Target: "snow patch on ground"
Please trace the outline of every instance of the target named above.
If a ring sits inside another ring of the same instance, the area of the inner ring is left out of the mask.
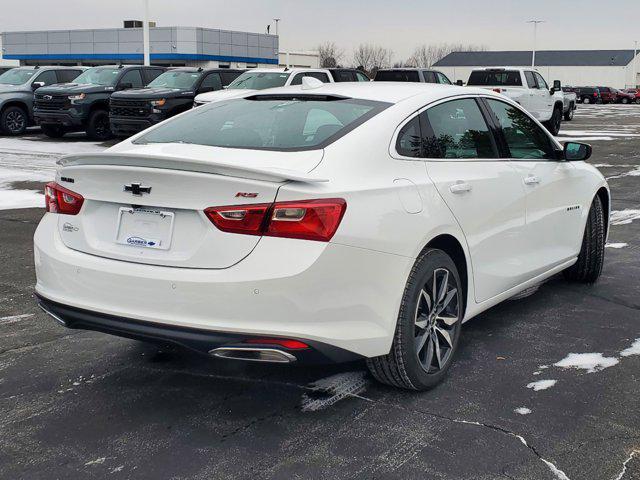
[[[613,366],[619,363],[618,359],[614,357],[605,357],[600,353],[571,353],[566,357],[553,365],[563,368],[573,368],[587,370],[587,373],[593,373]]]
[[[85,463],[85,466],[96,465],[102,464],[106,461],[106,457],[101,457],[96,459]]]
[[[614,480],[622,480],[622,479],[626,473],[628,464],[633,458],[636,454],[640,454],[640,450],[633,450],[628,457],[623,463],[622,469],[620,473],[616,476]]]
[[[303,411],[308,412],[322,410],[332,405],[345,398],[350,397],[357,396],[364,391],[368,383],[363,372],[345,372],[315,381],[307,386],[307,393],[303,394],[301,405]]]
[[[614,175],[607,177],[606,176],[607,180],[616,179],[626,177],[633,177],[640,176],[640,167],[637,167],[632,170],[620,174]]]
[[[622,357],[626,357],[634,355],[640,355],[640,338],[637,338],[630,347],[622,351],[620,354]]]
[[[545,390],[554,386],[557,382],[557,380],[551,379],[547,379],[545,380],[541,380],[534,382],[529,383],[526,387],[527,388],[533,389],[534,391],[538,391]]]
[[[513,411],[521,415],[526,415],[531,413],[531,411],[529,408],[525,407],[521,407],[517,408]]]
[[[626,209],[619,211],[611,211],[610,225],[618,225],[629,224],[636,220],[640,218],[640,210],[634,209]]]
[[[23,314],[21,315],[16,315],[10,316],[0,317],[0,323],[3,324],[11,324],[16,323],[22,320],[33,316],[33,314]]]
[[[628,246],[628,243],[607,243],[605,246],[605,248],[609,248],[620,249]]]
[[[547,465],[558,480],[570,480],[568,476],[561,470],[557,468],[554,464],[543,458],[540,459]]]

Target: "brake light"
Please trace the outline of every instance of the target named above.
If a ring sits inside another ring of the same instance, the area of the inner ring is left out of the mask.
[[[80,212],[84,199],[80,194],[71,191],[61,186],[54,182],[50,182],[45,187],[45,192],[46,212],[70,215],[76,215]]]
[[[248,339],[244,341],[244,343],[266,345],[275,345],[283,347],[288,349],[295,350],[307,349],[310,346],[298,340],[284,339],[258,338],[253,339]]]
[[[341,221],[346,209],[346,201],[342,199],[332,198],[328,199],[307,200],[292,202],[278,202],[271,204],[260,204],[206,208],[205,213],[209,219],[219,230],[230,233],[302,239],[328,242],[334,235]]]
[[[501,93],[502,91],[502,89],[498,88],[493,88],[493,91],[497,93]]]
[[[596,92],[594,92],[593,96],[596,97],[598,96],[598,93]]]

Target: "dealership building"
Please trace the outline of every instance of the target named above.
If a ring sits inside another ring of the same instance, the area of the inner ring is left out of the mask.
[[[92,29],[6,32],[0,34],[3,60],[14,60],[23,65],[94,65],[121,63],[143,63],[143,28],[114,28],[110,29]],[[170,66],[191,66],[235,68],[276,67],[282,63],[279,53],[279,39],[277,35],[195,27],[150,27],[150,59],[152,64]],[[304,53],[304,58],[299,59],[297,53],[282,54],[285,63],[287,56],[292,64],[311,65],[315,59]]]
[[[607,86],[622,89],[640,85],[640,60],[636,59],[636,68],[634,68],[634,50],[555,50],[551,51],[537,51],[535,58],[536,69],[542,74],[549,83],[554,80],[560,80],[563,85],[580,86]],[[461,80],[466,83],[472,70],[487,67],[530,67],[532,63],[532,51],[478,51],[476,52],[453,52],[434,64],[434,67],[446,74],[453,81]]]

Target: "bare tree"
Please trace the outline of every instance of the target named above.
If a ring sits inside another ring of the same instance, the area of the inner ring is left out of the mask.
[[[486,51],[486,46],[455,44],[441,43],[443,44],[428,45],[424,44],[416,48],[413,53],[408,62],[414,66],[422,68],[432,67],[434,63],[440,60],[449,54],[456,51]]]
[[[344,50],[340,48],[333,42],[325,42],[317,47],[318,55],[319,55],[320,67],[325,68],[334,68],[338,66],[341,60],[344,55]]]
[[[353,57],[354,64],[361,66],[367,73],[373,73],[379,69],[389,67],[391,64],[392,51],[384,47],[368,44],[361,44],[354,50]]]

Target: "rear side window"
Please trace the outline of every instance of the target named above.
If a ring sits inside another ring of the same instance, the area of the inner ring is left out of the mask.
[[[307,72],[301,73],[296,74],[292,80],[290,85],[301,85],[303,77],[310,77],[315,78],[319,80],[324,83],[329,83],[329,79],[326,73],[320,72]]]
[[[58,82],[61,83],[69,83],[73,81],[82,71],[80,70],[58,70],[57,73]]]
[[[503,71],[481,70],[473,71],[470,76],[467,85],[470,86],[522,86],[522,79],[519,71]]]
[[[339,70],[337,71],[332,71],[333,79],[334,77],[335,82],[351,82],[355,81],[354,74],[350,71]]]
[[[387,107],[386,103],[362,100],[304,96],[306,97],[258,95],[253,97],[217,102],[192,110],[186,114],[172,119],[139,138],[134,143],[181,143],[236,148],[284,151],[296,151],[323,148],[363,123]]]
[[[435,75],[434,72],[428,71],[423,71],[422,74],[423,72],[424,81],[427,83],[437,83],[437,80]]]
[[[549,159],[553,158],[554,154],[552,145],[550,140],[546,133],[527,115],[518,109],[501,101],[490,99],[486,99],[490,108],[496,116],[501,129],[510,152],[510,158],[526,160]]]
[[[424,134],[424,147],[427,158],[458,159],[472,159],[477,158],[486,159],[498,157],[498,153],[491,133],[477,103],[474,99],[461,99],[444,103],[430,108],[422,113],[427,128]]]
[[[222,78],[222,84],[225,86],[229,84],[234,80],[240,75],[244,72],[236,71],[230,71],[228,72],[222,72],[220,73]]]
[[[405,70],[385,70],[383,71],[378,71],[374,77],[374,81],[409,82],[420,82],[419,75],[417,71]]]
[[[422,146],[420,124],[418,115],[403,126],[398,135],[396,143],[396,152],[401,155],[407,157],[412,157],[416,158],[422,156]]]

